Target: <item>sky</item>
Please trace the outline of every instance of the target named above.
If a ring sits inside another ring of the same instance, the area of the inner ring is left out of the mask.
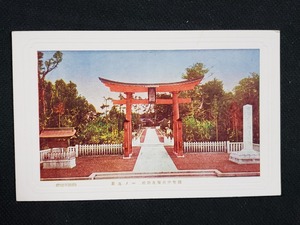
[[[259,73],[259,49],[227,49],[225,50],[143,50],[121,51],[61,51],[63,54],[63,59],[59,66],[46,76],[46,80],[54,82],[59,79],[63,79],[67,84],[70,80],[77,85],[78,93],[86,98],[90,103],[94,105],[97,111],[101,111],[100,107],[104,102],[104,97],[111,97],[117,100],[119,93],[113,93],[99,81],[99,77],[117,81],[135,83],[152,83],[173,82],[182,81],[181,75],[190,67],[196,63],[202,63],[210,70],[201,83],[203,84],[215,78],[219,79],[223,82],[225,91],[231,91],[238,83],[242,79],[250,76],[252,72]],[[47,60],[53,56],[54,51],[44,51],[44,60]]]

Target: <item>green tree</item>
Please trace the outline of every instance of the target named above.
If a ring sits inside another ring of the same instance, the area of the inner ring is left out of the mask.
[[[204,64],[202,63],[196,63],[192,66],[188,68],[186,68],[186,71],[183,75],[182,73],[182,78],[188,80],[198,79],[201,78],[201,79],[204,78],[205,74],[207,74],[209,70],[210,69],[205,68]]]
[[[107,132],[107,124],[103,118],[103,117],[98,116],[95,120],[89,122],[83,126],[81,128],[79,132],[77,132],[77,137],[75,142],[78,144],[101,144],[102,142],[101,134]]]
[[[233,89],[233,92],[225,92],[223,88],[223,81],[216,79],[216,78],[201,85],[196,86],[194,90],[181,93],[181,97],[190,97],[193,103],[181,105],[180,112],[183,122],[184,140],[189,141],[220,140],[242,141],[242,131],[243,129],[242,112],[244,104],[251,104],[253,107],[253,134],[254,142],[259,144],[259,75],[255,73],[251,73],[251,76],[240,80],[239,84]]]
[[[107,116],[102,116],[99,114],[95,119],[90,121],[83,125],[78,134],[76,142],[82,144],[103,144],[103,143],[107,144],[122,143],[124,135],[123,129],[123,125],[119,128],[120,124],[119,122],[121,119],[121,125],[125,119],[125,115],[118,110],[116,106],[113,106],[109,112]]]
[[[205,119],[211,120],[213,117],[214,109],[216,112],[217,108],[215,107],[218,107],[223,98],[225,93],[223,89],[223,82],[215,78],[211,81],[209,81],[201,86],[203,88],[201,89],[203,100],[202,105],[202,109],[204,112]],[[214,99],[218,101],[217,102],[216,101],[214,105]]]
[[[80,130],[92,117],[90,116],[96,113],[95,107],[91,104],[82,96],[78,95],[77,87],[75,83],[71,82],[67,83],[62,79],[55,81],[54,85],[51,84],[51,82],[48,82],[45,94],[46,101],[47,122],[44,124],[48,127],[55,127],[59,126],[68,127],[75,127]]]
[[[228,140],[233,141],[242,141],[242,112],[241,108],[238,104],[236,100],[233,100],[230,105],[229,110],[229,115],[230,113],[229,120],[227,120],[231,122],[231,126],[229,130],[228,128]]]
[[[37,52],[38,62],[38,80],[39,100],[39,109],[40,127],[41,130],[44,127],[47,122],[46,108],[45,91],[47,87],[47,83],[45,79],[47,75],[48,74],[52,71],[62,62],[62,58],[63,54],[62,52],[58,51],[55,52],[52,58],[49,59],[44,61],[43,59],[44,53],[40,51]]]
[[[58,127],[62,126],[61,125],[61,121],[60,119],[62,115],[63,115],[65,111],[65,107],[63,102],[58,102],[55,106],[54,104],[53,111],[58,114]]]
[[[226,102],[224,98],[225,92],[223,89],[223,84],[221,80],[215,79],[204,84],[198,89],[197,98],[196,102],[194,99],[194,107],[192,115],[196,118],[201,121],[211,121],[214,125],[214,131],[211,135],[212,139],[217,141],[225,137],[220,137],[219,132],[225,128],[220,125],[224,125],[221,123],[221,119],[224,114],[223,112],[226,106]]]
[[[235,99],[237,103],[241,110],[242,111],[243,106],[247,104],[248,104],[252,105],[253,109],[253,140],[255,143],[259,143],[259,74],[255,73],[251,73],[251,76],[248,77],[241,80],[238,85],[234,88],[234,93]]]
[[[181,105],[180,110],[180,114],[182,118],[188,116],[198,116],[195,114],[200,114],[199,109],[201,109],[203,102],[202,88],[201,85],[197,85],[193,90],[186,91],[180,93],[180,97],[186,98],[190,98],[192,99],[191,103],[187,104]],[[186,73],[182,74],[182,78],[188,80],[199,79],[203,79],[205,76],[209,71],[209,69],[205,67],[203,63],[196,63],[192,66],[186,69]]]
[[[40,113],[39,114],[40,118],[39,119],[40,130],[41,129],[48,126],[50,119],[51,119],[54,112],[52,107],[54,104],[54,100],[55,96],[54,93],[54,89],[55,89],[53,85],[50,81],[44,81],[45,85],[44,83],[45,89],[44,94],[45,112],[46,113],[42,113],[41,110],[41,108],[39,108]]]
[[[172,105],[168,104],[169,105],[157,104],[155,105],[154,106],[154,110],[156,115],[157,120],[160,121],[164,119],[172,120],[172,114],[173,108],[172,110]],[[170,99],[172,98],[170,94],[162,93],[157,93],[157,98],[162,99]]]
[[[214,125],[212,122],[207,120],[203,120],[201,121],[191,116],[188,116],[183,119],[183,138],[185,141],[192,142],[203,141],[207,141],[211,140],[212,130],[214,129]]]

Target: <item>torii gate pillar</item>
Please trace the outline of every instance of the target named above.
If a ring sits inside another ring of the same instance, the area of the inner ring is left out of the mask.
[[[132,105],[133,93],[129,92],[126,92],[126,120],[124,124],[124,129],[125,127],[124,133],[125,131],[124,138],[124,158],[130,158],[132,154],[133,150],[132,149],[132,111],[131,113]]]
[[[179,157],[183,157],[182,140],[182,123],[179,116],[179,99],[178,101],[179,92],[172,92],[173,108],[173,125],[174,143],[174,153]]]

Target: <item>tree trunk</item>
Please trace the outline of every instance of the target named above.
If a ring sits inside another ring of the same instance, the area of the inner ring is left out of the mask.
[[[58,126],[60,129],[60,118],[61,116],[59,112],[58,117]]]
[[[216,117],[216,141],[218,141],[218,119]]]
[[[42,87],[39,88],[40,102],[40,107],[39,111],[44,115],[46,114],[46,110],[45,99],[45,89]]]

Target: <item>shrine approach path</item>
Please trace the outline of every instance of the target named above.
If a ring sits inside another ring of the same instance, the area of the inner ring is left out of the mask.
[[[144,143],[142,145],[140,152],[133,170],[133,172],[171,172],[178,171],[173,161],[169,155],[164,147],[163,143],[160,142],[154,128],[147,128],[147,132],[146,134]]]

